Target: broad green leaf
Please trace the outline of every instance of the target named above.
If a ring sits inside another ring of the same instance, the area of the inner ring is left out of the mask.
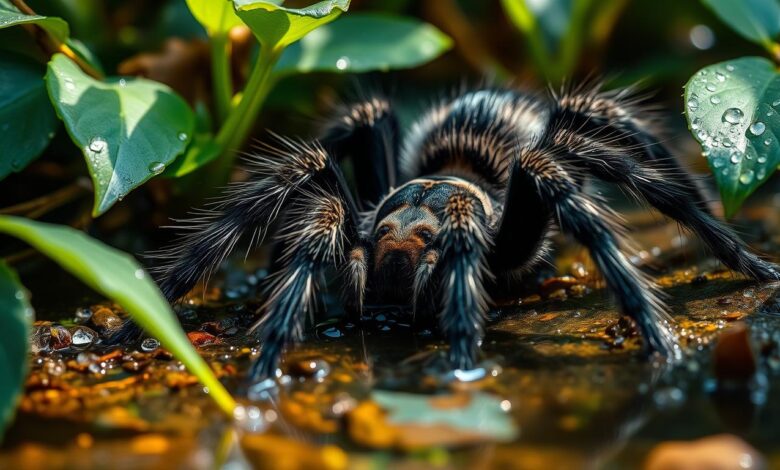
[[[13,417],[27,372],[28,358],[28,341],[32,319],[32,309],[28,301],[28,295],[14,271],[9,268],[6,264],[0,261],[0,442],[4,430]]]
[[[44,150],[53,136],[59,124],[48,97],[43,76],[45,70],[43,66],[23,56],[9,53],[0,52],[0,150],[0,180],[11,173],[20,171]]]
[[[67,23],[60,18],[35,15],[27,15],[22,13],[8,0],[0,0],[0,29],[25,24],[35,24],[43,28],[60,42],[64,42],[69,37],[69,28]]]
[[[139,78],[112,78],[103,83],[84,74],[77,65],[62,54],[56,54],[49,63],[46,79],[50,98],[72,139],[83,151],[95,189],[94,215],[100,215],[132,190],[159,173],[185,149],[192,135],[195,117],[187,103],[166,86],[157,82]]]
[[[346,12],[349,6],[350,0],[324,0],[304,8],[297,9],[283,7],[272,1],[238,0],[233,0],[237,14],[252,31],[259,41],[266,47],[275,49],[282,48],[297,41],[310,32],[336,19],[341,13]]]
[[[233,27],[238,26],[243,24],[236,14],[231,0],[186,0],[187,6],[193,15],[206,30],[209,36],[214,36],[224,34],[230,31]]]
[[[362,72],[376,70],[385,70],[414,67],[436,58],[452,46],[451,39],[432,25],[411,18],[374,14],[352,14],[330,24],[319,28],[285,50],[275,69],[275,73],[281,74],[322,71],[347,72]]]
[[[685,109],[690,129],[700,143],[717,182],[727,215],[734,214],[746,197],[771,176],[780,161],[780,77],[770,60],[758,57],[745,57],[705,67],[695,74],[685,86]]]
[[[165,177],[177,178],[188,174],[196,170],[206,164],[212,161],[220,155],[222,148],[214,140],[212,136],[201,134],[196,134],[189,146],[183,155],[177,158],[172,164],[167,167],[163,173]]]
[[[106,245],[70,227],[42,223],[18,217],[0,216],[0,232],[19,238],[43,253],[90,287],[121,305],[132,317],[134,321],[155,337],[173,354],[209,389],[210,395],[226,413],[231,414],[236,404],[189,341],[166,300],[146,271],[129,255]]]
[[[767,45],[780,33],[780,2],[776,0],[701,0],[713,10],[720,19],[745,38],[756,43]]]

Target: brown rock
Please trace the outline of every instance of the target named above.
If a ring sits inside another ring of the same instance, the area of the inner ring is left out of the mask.
[[[737,437],[729,434],[723,434],[707,437],[693,441],[670,441],[659,444],[649,453],[644,465],[644,470],[732,470],[763,469],[767,468],[764,458],[751,446]]]
[[[753,376],[757,368],[756,358],[751,346],[748,327],[744,322],[739,321],[732,324],[719,337],[713,351],[713,359],[715,375],[720,382],[745,382]]]

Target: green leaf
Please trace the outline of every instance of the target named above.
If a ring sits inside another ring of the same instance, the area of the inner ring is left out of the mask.
[[[62,54],[56,54],[49,63],[46,79],[50,98],[72,139],[83,151],[95,189],[94,216],[100,215],[132,190],[159,173],[185,149],[192,135],[195,119],[192,111],[185,101],[163,84],[141,78],[113,78],[101,83],[83,73],[78,66]]]
[[[348,10],[350,0],[325,0],[301,9],[287,8],[270,1],[240,0],[233,0],[237,14],[252,31],[260,42],[266,47],[273,49],[283,48],[297,41],[313,30],[322,26],[334,20],[342,13]]]
[[[286,49],[276,66],[275,73],[281,74],[323,71],[344,72],[363,72],[375,70],[385,70],[414,67],[434,59],[453,46],[451,39],[432,25],[410,18],[376,14],[352,14],[313,32]]]
[[[35,24],[43,28],[55,38],[61,42],[65,42],[69,35],[69,28],[67,23],[60,18],[54,17],[48,17],[37,15],[27,15],[22,13],[8,0],[0,0],[0,29],[25,24]]]
[[[162,175],[166,177],[175,178],[179,178],[192,172],[212,161],[220,155],[222,147],[214,141],[213,136],[206,134],[196,134],[185,153],[166,168]]]
[[[58,121],[50,103],[43,78],[44,68],[39,64],[23,56],[10,53],[0,52],[0,150],[0,180],[11,173],[20,171],[39,155],[47,147],[57,128]]]
[[[758,57],[745,57],[708,66],[696,73],[685,86],[685,109],[690,129],[700,143],[717,182],[727,216],[731,216],[754,190],[770,177],[780,161],[780,77],[770,60]]]
[[[234,11],[232,0],[186,0],[187,5],[193,15],[206,30],[209,36],[214,36],[224,34],[230,31],[233,27],[238,26],[243,24]]]
[[[701,0],[713,10],[720,19],[745,38],[751,41],[764,45],[770,44],[780,31],[780,2],[773,0]]]
[[[9,268],[6,264],[0,261],[0,442],[2,438],[2,432],[9,425],[14,414],[27,372],[28,358],[28,341],[32,319],[32,309],[28,300],[28,295],[14,271]]]
[[[227,414],[232,415],[235,404],[231,397],[190,343],[166,300],[150,277],[131,256],[108,246],[70,227],[42,223],[18,217],[0,216],[0,231],[23,240],[52,259],[91,288],[121,305],[132,317],[134,321],[155,337],[173,354],[209,389],[210,395]]]

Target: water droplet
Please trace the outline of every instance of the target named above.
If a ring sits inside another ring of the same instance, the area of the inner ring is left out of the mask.
[[[691,127],[694,131],[695,130],[699,129],[701,124],[701,120],[698,118],[694,118],[691,124]]]
[[[759,121],[755,121],[749,128],[749,130],[753,135],[758,136],[762,135],[766,129],[766,125],[763,122]]]
[[[767,110],[766,116],[769,117],[773,116],[774,115],[774,111],[770,110],[768,112]]]
[[[776,100],[772,102],[772,107],[775,107],[780,106],[780,99]]]
[[[741,183],[746,185],[749,184],[753,181],[754,176],[754,172],[753,170],[748,170],[739,177],[740,184]]]
[[[738,108],[728,108],[722,116],[722,121],[727,122],[734,125],[740,123],[744,115],[743,111]]]
[[[713,95],[710,99],[710,101],[711,103],[716,105],[720,103],[721,101],[720,97],[716,96],[718,95]]]
[[[757,171],[756,176],[758,180],[762,180],[765,178],[766,174],[766,170],[763,168],[759,168]]]
[[[727,64],[726,66],[726,70],[730,72],[733,72],[735,70],[735,66],[731,65],[732,64]]]
[[[764,145],[769,146],[771,143],[772,142],[771,139],[768,138],[764,140]]]
[[[177,136],[178,140],[184,142],[187,140],[188,136],[186,133],[182,132],[180,132]]]
[[[712,161],[712,166],[715,168],[720,168],[724,166],[725,162],[723,158],[713,158]]]
[[[107,146],[107,142],[101,137],[93,137],[90,141],[88,146],[90,151],[97,153],[101,153],[105,150]]]
[[[124,78],[120,78],[118,82],[119,86],[121,87],[125,87],[127,84],[127,80]]]
[[[344,70],[348,69],[350,65],[350,61],[348,57],[344,56],[343,56],[336,60],[336,68],[339,70]]]
[[[67,90],[71,91],[75,90],[76,87],[74,81],[69,77],[64,77],[63,80],[64,85]]]
[[[140,268],[136,270],[134,274],[136,278],[140,280],[145,278],[145,273],[143,269]]]
[[[147,352],[152,352],[158,349],[160,345],[159,341],[154,338],[145,338],[141,344],[142,351]]]
[[[693,95],[691,95],[687,101],[687,105],[690,112],[695,112],[699,107],[699,102],[697,97],[694,93]]]
[[[706,130],[703,129],[699,129],[696,134],[698,139],[701,141],[703,141],[707,140],[709,136]]]
[[[716,72],[715,76],[719,82],[723,82],[726,80],[726,76],[720,72]]]
[[[705,88],[709,91],[712,92],[713,92],[716,90],[716,86],[714,84],[710,83],[711,84],[707,84]]]
[[[161,173],[165,170],[165,166],[166,165],[161,162],[153,162],[149,164],[148,168],[150,172],[156,175],[160,174]]]
[[[762,155],[757,158],[757,162],[761,164],[766,163],[767,159],[767,157],[763,155]]]
[[[725,137],[722,141],[723,148],[724,147],[728,148],[732,147],[733,143],[728,137]]]
[[[733,164],[736,164],[740,162],[741,158],[741,154],[737,152],[736,152],[732,154],[730,158],[730,162]]]

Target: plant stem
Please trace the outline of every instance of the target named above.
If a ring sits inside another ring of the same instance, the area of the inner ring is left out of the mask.
[[[222,149],[222,154],[220,158],[222,170],[226,172],[231,168],[237,150],[239,150],[255,122],[261,106],[272,86],[271,72],[281,53],[280,49],[262,47],[260,54],[251,72],[239,104],[231,109],[225,121],[217,134],[215,140]]]
[[[218,124],[222,124],[225,120],[229,111],[233,94],[233,87],[230,66],[230,42],[227,33],[212,36],[210,39],[211,63],[213,88],[213,96]]]

